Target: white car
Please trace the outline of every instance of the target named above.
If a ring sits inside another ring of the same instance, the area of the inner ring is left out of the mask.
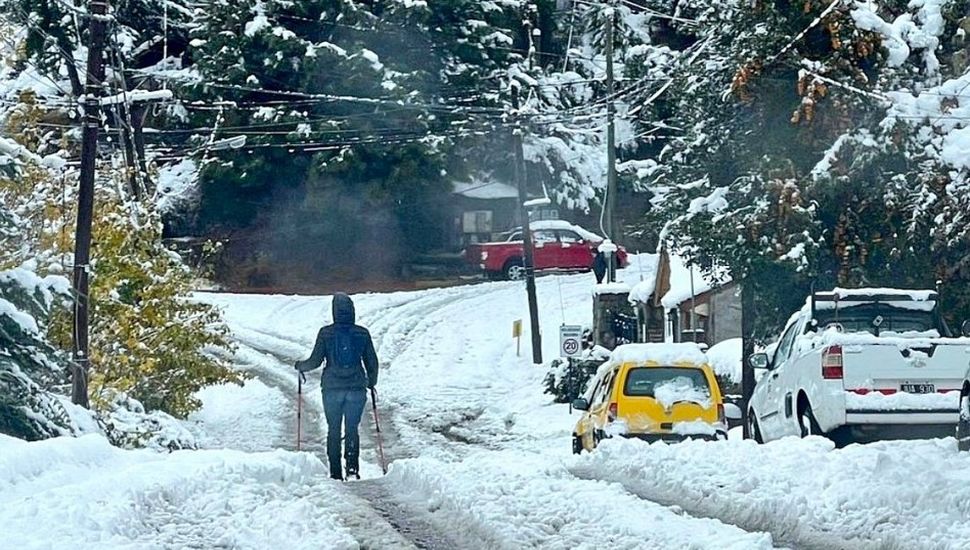
[[[836,289],[831,292],[813,294],[802,309],[791,318],[771,354],[754,354],[750,364],[767,370],[757,383],[749,404],[748,423],[751,435],[762,442],[788,436],[827,435],[840,444],[886,439],[953,436],[959,417],[960,396],[970,361],[970,338],[954,338],[937,310],[938,295],[932,291],[885,289]]]

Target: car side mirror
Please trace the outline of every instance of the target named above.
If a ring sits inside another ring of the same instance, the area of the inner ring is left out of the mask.
[[[572,403],[572,408],[578,410],[582,411],[586,411],[589,409],[589,405],[588,401],[584,398],[575,398]]]
[[[742,412],[740,408],[736,404],[730,403],[724,403],[724,409],[725,417],[730,420],[738,420],[742,419]]]
[[[965,337],[970,337],[970,320],[965,320],[962,324],[961,329],[962,335]]]
[[[767,353],[755,353],[750,356],[748,360],[748,364],[755,369],[770,369],[770,362]]]

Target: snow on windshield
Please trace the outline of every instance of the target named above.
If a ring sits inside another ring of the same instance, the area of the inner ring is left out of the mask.
[[[635,397],[652,397],[666,407],[682,401],[693,402],[706,406],[710,404],[710,388],[705,372],[701,369],[689,367],[637,367],[629,370],[624,383],[624,395]]]

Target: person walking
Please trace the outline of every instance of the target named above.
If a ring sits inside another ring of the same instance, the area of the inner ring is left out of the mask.
[[[310,358],[296,363],[295,368],[301,372],[313,371],[326,361],[321,377],[322,400],[328,426],[327,449],[331,479],[343,479],[341,464],[341,440],[343,435],[347,479],[354,478],[359,479],[359,426],[365,406],[367,389],[376,387],[379,365],[372,339],[368,330],[356,324],[354,303],[349,296],[343,293],[334,294],[332,305],[333,323],[320,329]]]

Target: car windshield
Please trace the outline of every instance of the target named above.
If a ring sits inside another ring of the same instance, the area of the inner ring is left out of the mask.
[[[822,310],[817,312],[816,316],[819,329],[824,330],[831,327],[837,328],[843,332],[852,333],[868,332],[874,335],[890,332],[896,333],[915,332],[925,332],[939,329],[932,311],[898,308],[883,304],[868,304],[836,310]]]
[[[639,367],[629,370],[624,386],[624,396],[652,397],[656,399],[664,398],[664,400],[705,402],[710,399],[710,386],[704,372],[699,368],[676,367]]]

